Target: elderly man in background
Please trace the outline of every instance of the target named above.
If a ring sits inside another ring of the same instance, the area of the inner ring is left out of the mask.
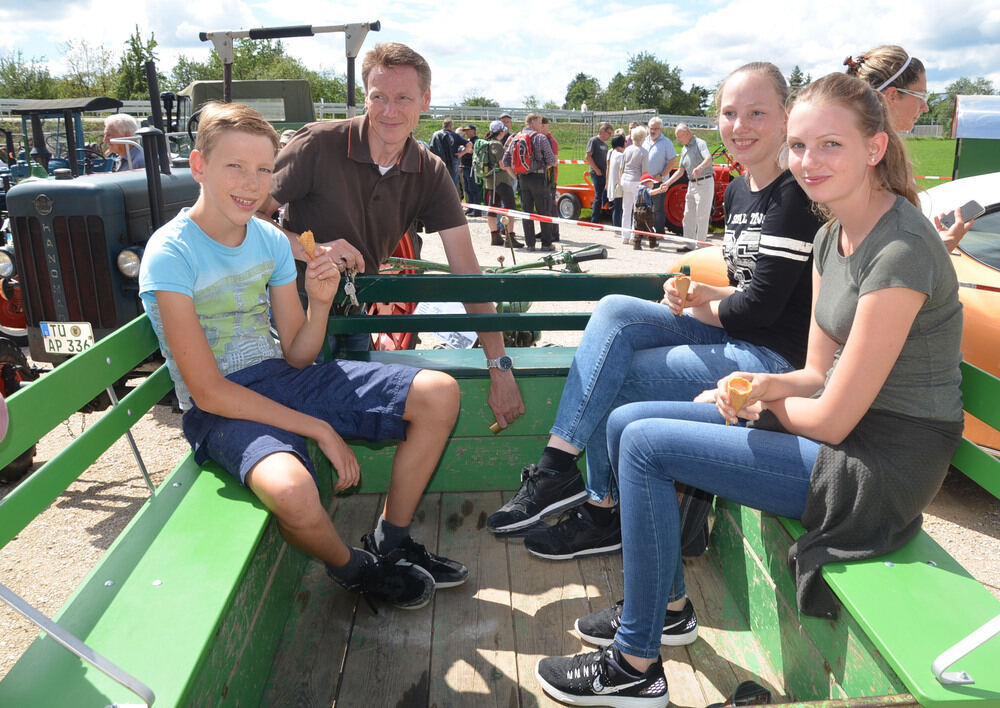
[[[145,168],[144,155],[141,148],[136,145],[123,142],[113,142],[114,139],[134,137],[139,127],[138,121],[131,115],[123,113],[115,113],[106,117],[104,125],[103,141],[107,146],[109,156],[116,156],[113,171],[140,169]]]
[[[657,115],[648,121],[649,134],[643,146],[647,149],[649,157],[649,172],[653,177],[656,183],[654,187],[658,186],[667,179],[671,171],[677,164],[677,154],[672,142],[663,135],[663,121]],[[654,231],[660,234],[664,233],[666,221],[664,198],[653,199],[654,223]]]
[[[675,136],[682,145],[679,167],[664,184],[649,193],[653,195],[665,193],[670,186],[687,174],[688,183],[683,221],[683,234],[685,238],[693,240],[704,240],[707,236],[714,195],[714,170],[712,166],[713,159],[706,142],[693,134],[686,124],[680,122],[675,129]],[[690,242],[685,243],[685,250],[692,250],[696,245]],[[653,202],[659,201],[662,205],[664,200],[660,199]]]

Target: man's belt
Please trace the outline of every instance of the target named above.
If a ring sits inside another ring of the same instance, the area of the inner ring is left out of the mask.
[[[711,174],[692,179],[689,179],[689,182],[696,182],[708,179],[712,179],[714,175]]]

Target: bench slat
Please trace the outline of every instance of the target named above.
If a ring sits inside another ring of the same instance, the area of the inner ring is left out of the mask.
[[[0,468],[7,464],[110,386],[158,349],[158,342],[146,315],[142,315],[97,343],[88,350],[71,358],[72,366],[60,365],[9,397],[7,403],[11,423],[7,435],[0,443]]]
[[[963,409],[994,429],[1000,429],[1000,380],[978,367],[963,361],[961,364]]]
[[[347,357],[354,360],[403,364],[420,368],[429,368],[446,372],[457,379],[478,378],[488,378],[489,374],[486,368],[483,349],[456,349],[348,352]],[[514,360],[515,374],[518,378],[542,376],[566,376],[574,358],[576,347],[545,347],[508,348],[507,353]]]
[[[166,366],[162,366],[121,400],[118,406],[114,406],[63,450],[32,474],[0,502],[0,548],[5,545],[46,508],[83,472],[95,461],[173,387]]]
[[[519,301],[595,301],[608,294],[625,294],[646,299],[661,299],[668,274],[578,274],[537,271],[532,273],[455,275],[451,274],[359,275],[356,280],[356,295],[361,302],[446,302]]]

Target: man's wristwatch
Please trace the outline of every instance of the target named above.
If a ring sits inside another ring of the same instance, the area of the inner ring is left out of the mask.
[[[505,355],[495,359],[487,359],[487,369],[498,369],[502,371],[510,371],[513,367],[513,362],[510,356]]]

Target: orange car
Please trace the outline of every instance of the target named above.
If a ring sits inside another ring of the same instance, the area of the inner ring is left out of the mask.
[[[948,182],[921,193],[922,210],[930,217],[966,204],[970,200],[977,200],[986,210],[951,255],[960,283],[960,298],[963,304],[964,326],[962,349],[965,360],[996,376],[1000,376],[1000,172]],[[691,278],[714,285],[729,285],[721,247],[706,247],[682,256],[674,266],[674,271],[684,264],[691,266]],[[974,418],[967,418],[965,434],[970,440],[989,448],[1000,449],[1000,435]]]

